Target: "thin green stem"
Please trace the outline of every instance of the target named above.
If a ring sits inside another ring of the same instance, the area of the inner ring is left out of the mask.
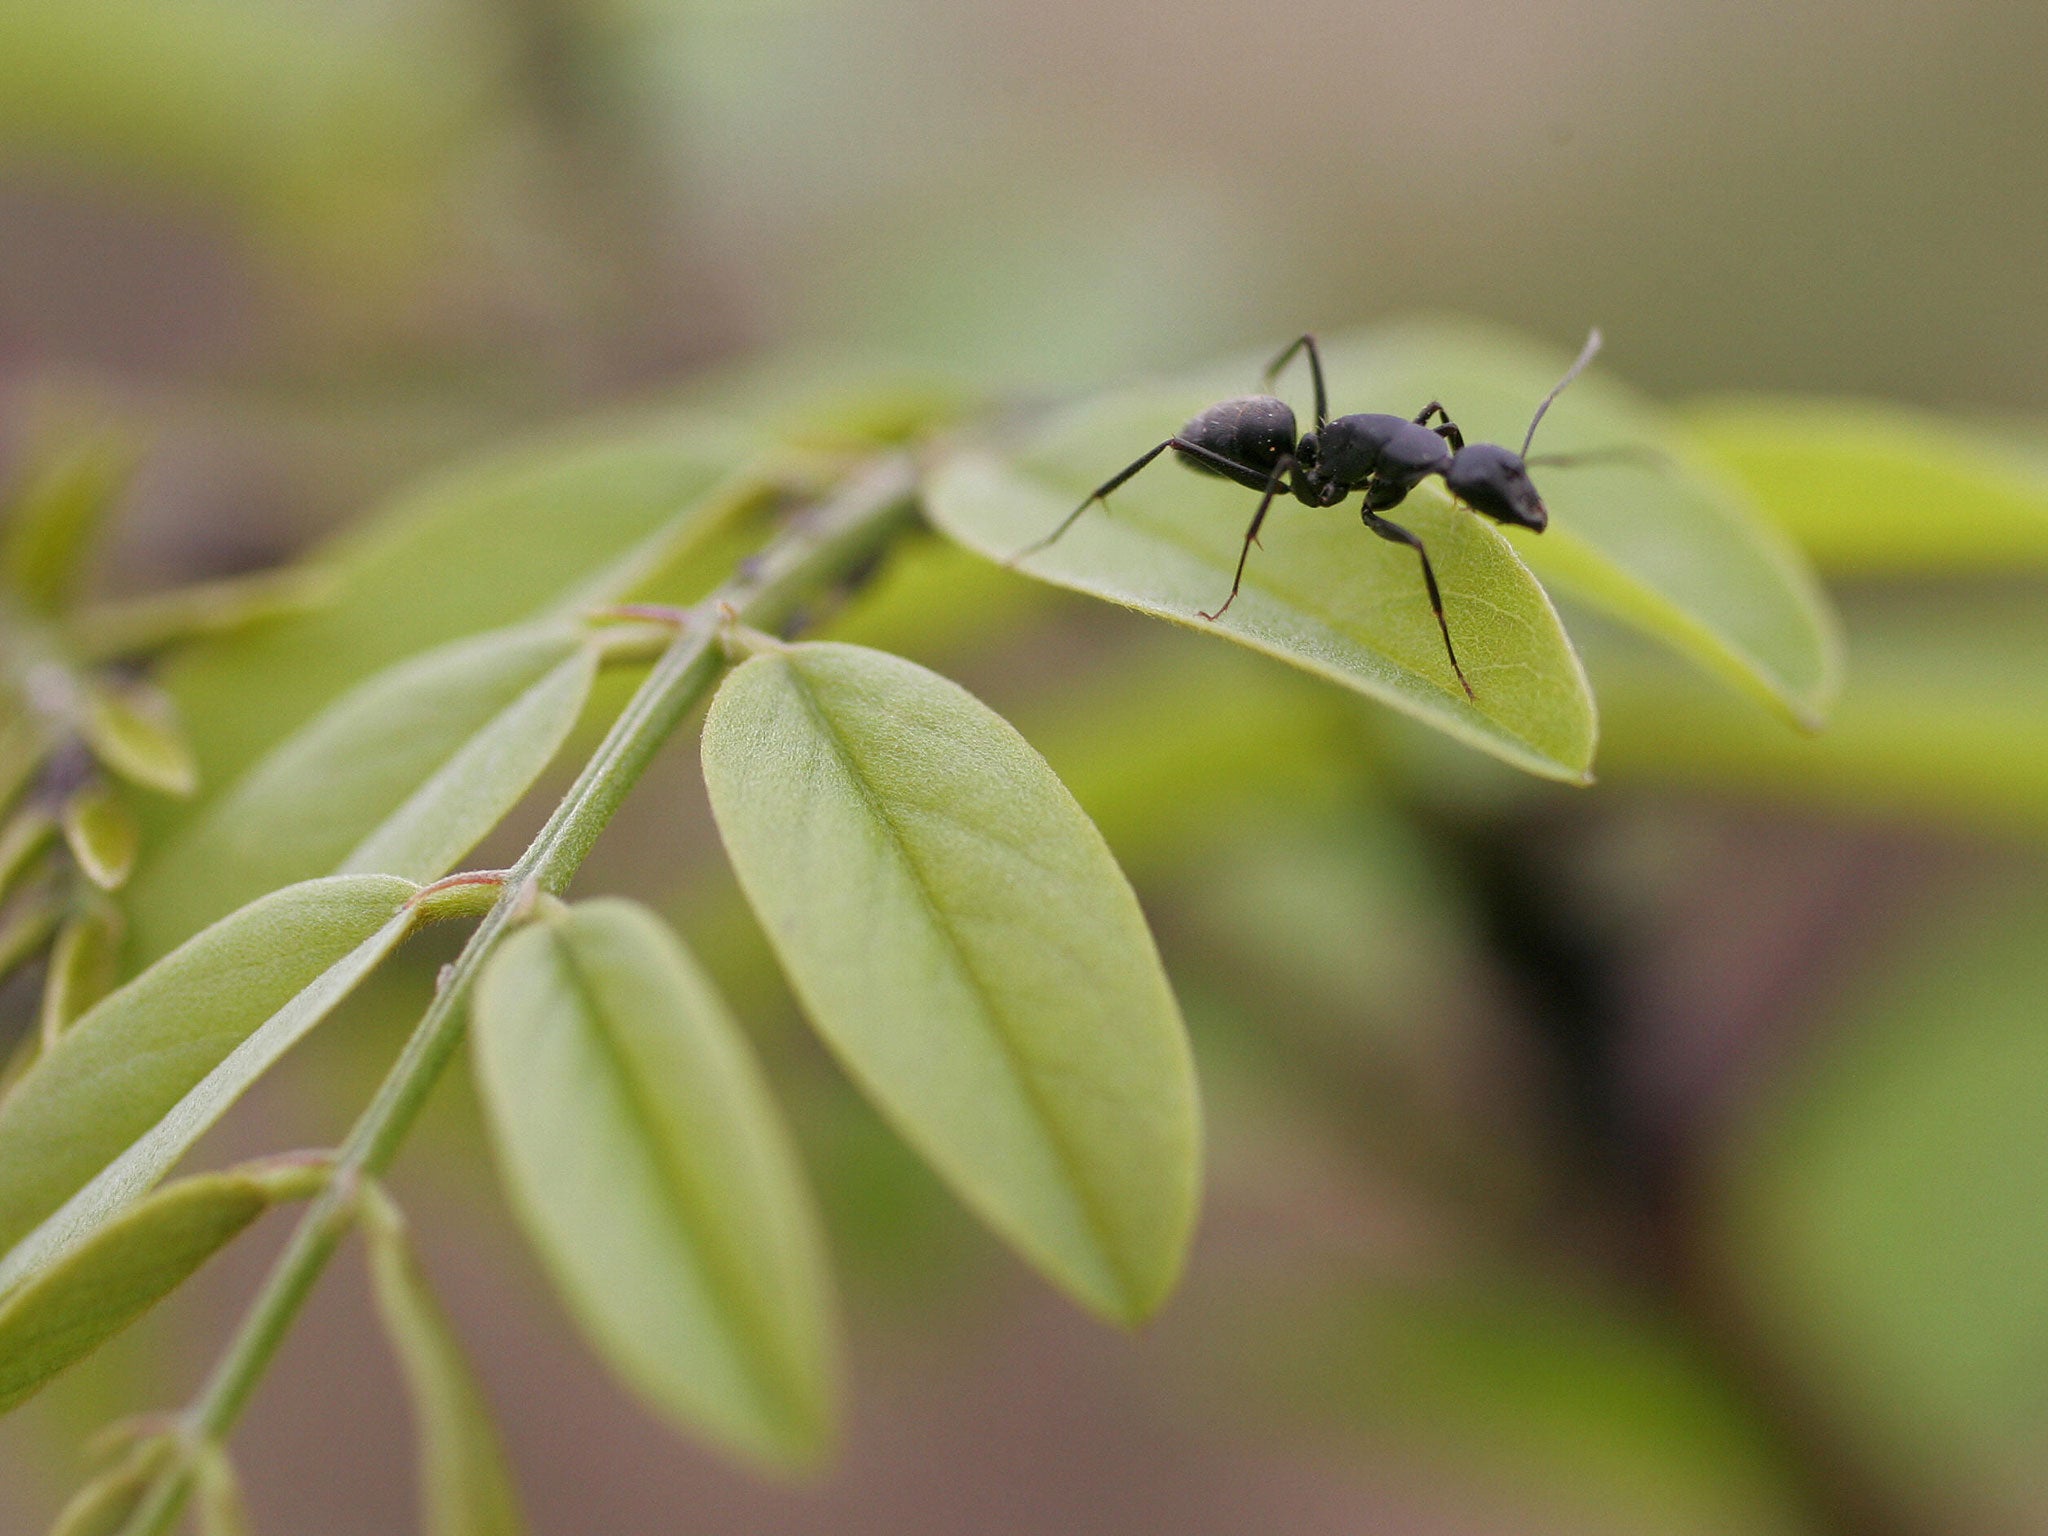
[[[432,1002],[336,1156],[332,1179],[306,1212],[208,1381],[184,1417],[186,1438],[200,1446],[224,1440],[333,1253],[355,1220],[359,1189],[387,1168],[463,1034],[468,993],[504,935],[530,911],[535,890],[559,895],[666,738],[704,697],[729,663],[718,640],[726,616],[771,629],[866,566],[915,516],[910,466],[891,458],[862,473],[835,498],[798,518],[730,582],[692,612],[546,824],[504,879],[500,895],[442,979]],[[176,1519],[191,1491],[191,1458],[183,1457],[161,1475],[120,1536],[164,1536]]]

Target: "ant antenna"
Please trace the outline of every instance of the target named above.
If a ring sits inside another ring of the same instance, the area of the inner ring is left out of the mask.
[[[1537,426],[1554,400],[1588,365],[1601,348],[1603,338],[1596,326],[1591,331],[1581,352],[1565,374],[1544,398],[1535,411],[1522,447],[1521,455],[1525,460]]]

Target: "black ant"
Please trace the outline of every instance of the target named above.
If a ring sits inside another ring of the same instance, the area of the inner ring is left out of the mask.
[[[1206,620],[1218,620],[1237,596],[1247,557],[1273,501],[1284,489],[1308,507],[1334,507],[1355,491],[1363,493],[1362,521],[1374,534],[1414,548],[1451,664],[1468,699],[1475,696],[1456,658],[1429,555],[1417,534],[1378,515],[1399,505],[1425,477],[1439,474],[1455,499],[1499,522],[1543,532],[1548,513],[1528,474],[1528,450],[1537,426],[1553,401],[1596,355],[1603,339],[1595,328],[1577,359],[1537,407],[1519,454],[1494,444],[1468,443],[1443,406],[1433,399],[1415,418],[1361,413],[1329,420],[1322,367],[1314,336],[1304,334],[1282,351],[1264,372],[1268,387],[1298,351],[1306,350],[1313,376],[1316,430],[1296,438],[1296,418],[1287,403],[1269,395],[1241,397],[1213,405],[1096,489],[1046,537],[1012,557],[1019,561],[1051,545],[1093,504],[1106,498],[1170,447],[1192,469],[1231,480],[1263,495],[1247,529],[1229,596]]]

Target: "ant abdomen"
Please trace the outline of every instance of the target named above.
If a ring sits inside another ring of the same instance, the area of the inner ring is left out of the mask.
[[[1291,454],[1296,443],[1294,413],[1284,401],[1270,396],[1246,396],[1223,401],[1202,411],[1184,425],[1178,439],[1199,446],[1245,472],[1234,473],[1215,462],[1175,449],[1183,464],[1200,472],[1230,479],[1255,490],[1263,490],[1274,467]]]

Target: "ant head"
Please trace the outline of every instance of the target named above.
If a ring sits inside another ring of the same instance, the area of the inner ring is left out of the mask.
[[[1547,526],[1547,511],[1529,476],[1523,458],[1498,444],[1472,443],[1455,453],[1444,475],[1446,485],[1455,496],[1476,511],[1501,522],[1540,532]]]
[[[1547,525],[1547,511],[1529,477],[1525,459],[1538,424],[1560,393],[1582,372],[1602,346],[1601,332],[1594,328],[1574,363],[1538,405],[1519,454],[1497,445],[1473,443],[1456,453],[1444,476],[1450,491],[1473,509],[1500,522],[1541,532]]]
[[[1312,431],[1302,435],[1294,451],[1294,457],[1302,467],[1313,468],[1318,462],[1320,446],[1318,435]]]

